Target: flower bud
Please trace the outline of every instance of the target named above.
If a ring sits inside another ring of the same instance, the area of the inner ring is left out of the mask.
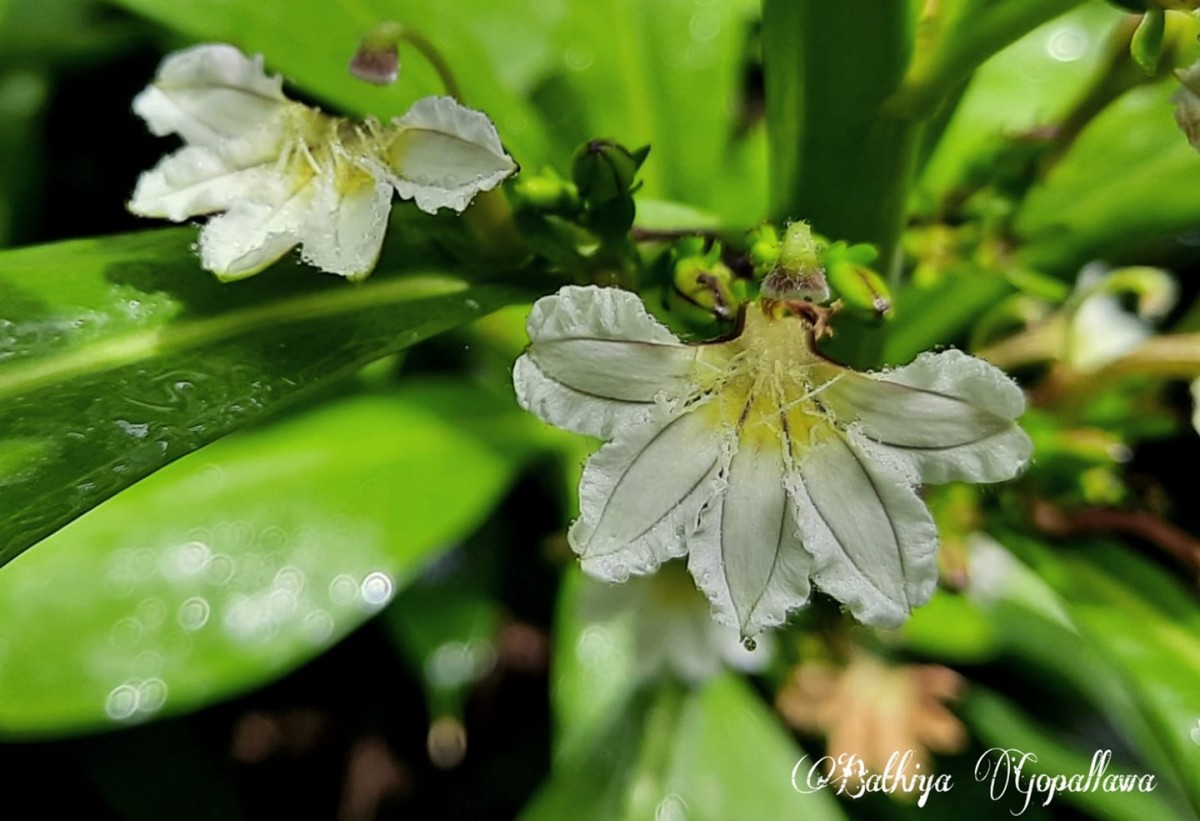
[[[580,196],[592,203],[603,204],[629,196],[636,190],[635,179],[638,170],[648,155],[650,147],[646,146],[633,152],[610,140],[593,140],[580,147],[573,158],[572,177],[579,191]]]
[[[777,263],[764,280],[762,288],[762,295],[772,299],[793,300],[802,299],[820,303],[829,300],[830,294],[822,259],[824,244],[813,234],[809,225],[798,221],[787,226],[783,240],[778,244]],[[765,248],[764,254],[771,249]]]
[[[351,75],[366,82],[378,85],[389,85],[395,82],[399,73],[398,45],[404,30],[399,24],[392,22],[385,22],[374,27],[361,41],[358,49],[352,57],[348,68]]]
[[[826,276],[831,287],[847,308],[856,313],[875,319],[890,318],[892,314],[892,302],[889,289],[881,277],[868,266],[879,255],[874,247],[866,244],[847,245],[843,242],[837,242],[826,253]]]
[[[1130,41],[1130,54],[1137,64],[1148,76],[1156,73],[1163,52],[1165,25],[1165,12],[1161,9],[1153,9],[1144,14]]]
[[[721,320],[731,320],[735,317],[739,301],[734,291],[734,276],[732,271],[720,261],[710,262],[702,258],[688,257],[676,263],[673,274],[671,289],[673,297],[703,311],[710,323],[713,316]]]
[[[753,267],[755,276],[761,279],[773,271],[778,266],[781,249],[781,245],[778,232],[774,226],[768,223],[751,230],[748,234],[747,240],[750,261]]]

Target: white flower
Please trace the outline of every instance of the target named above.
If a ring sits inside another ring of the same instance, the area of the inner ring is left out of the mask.
[[[587,463],[580,486],[581,517],[570,528],[569,540],[589,575],[614,582],[653,571],[664,561],[687,554],[689,571],[714,605],[715,615],[748,636],[780,623],[809,597],[810,581],[845,604],[861,622],[894,627],[931,596],[936,580],[937,529],[913,486],[921,482],[1000,481],[1013,477],[1029,459],[1032,443],[1014,421],[1026,406],[1022,390],[995,367],[955,350],[924,354],[906,367],[882,373],[857,373],[828,360],[815,351],[811,325],[761,302],[748,305],[736,338],[702,345],[685,345],[647,313],[636,295],[615,289],[568,287],[535,303],[527,327],[532,344],[513,369],[520,404],[556,426],[609,440]]]
[[[759,672],[768,663],[774,650],[769,636],[760,637],[754,650],[747,649],[735,628],[712,621],[706,601],[691,582],[682,562],[666,562],[654,575],[632,579],[620,586],[591,581],[581,590],[580,613],[590,621],[608,623],[629,618],[638,675],[648,679],[667,671],[688,682],[700,683],[718,674],[725,667],[747,672]]]
[[[1145,266],[1110,270],[1101,264],[1093,263],[1081,270],[1068,310],[1069,316],[1062,357],[1074,369],[1080,371],[1095,371],[1128,353],[1153,334],[1152,322],[1165,316],[1177,301],[1178,287],[1171,275],[1164,270]],[[1122,297],[1137,296],[1136,308],[1131,312],[1122,304]]]
[[[284,97],[281,78],[264,74],[261,55],[251,60],[231,45],[200,45],[166,57],[154,82],[135,98],[133,107],[156,135],[178,134],[186,145],[140,177],[128,209],[136,214],[182,221],[197,215],[225,212],[206,223],[199,240],[202,265],[228,281],[257,273],[300,244],[304,259],[316,267],[354,279],[368,275],[378,259],[394,190],[429,214],[444,206],[461,212],[477,193],[492,189],[517,170],[488,118],[446,97],[425,97],[389,126],[370,119],[360,122],[334,117]]]

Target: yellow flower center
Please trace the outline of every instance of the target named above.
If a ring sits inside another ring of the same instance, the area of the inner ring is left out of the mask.
[[[808,340],[810,326],[802,319],[790,316],[773,316],[763,310],[761,303],[754,303],[747,308],[742,333],[735,339],[701,348],[697,354],[692,401],[698,402],[697,411],[723,430],[735,432],[741,444],[763,450],[780,448],[789,441],[793,450],[805,450],[833,432],[832,421],[819,403],[820,391],[838,376],[838,368],[812,353]]]

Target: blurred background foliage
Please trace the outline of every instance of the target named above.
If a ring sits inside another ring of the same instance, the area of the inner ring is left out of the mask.
[[[867,631],[821,600],[749,654],[709,627],[703,606],[662,580],[608,600],[576,572],[564,535],[588,442],[545,427],[513,404],[508,371],[524,344],[524,304],[553,287],[470,266],[472,240],[456,222],[397,207],[378,274],[359,289],[286,262],[249,282],[222,287],[194,262],[194,230],[147,227],[123,210],[136,176],[164,151],[128,110],[165,51],[214,39],[263,55],[300,96],[343,114],[391,116],[440,87],[435,73],[408,54],[399,85],[379,89],[351,79],[344,67],[365,29],[398,16],[445,50],[470,105],[488,112],[525,173],[568,172],[575,147],[594,136],[652,148],[638,196],[639,228],[743,230],[769,216],[760,8],[751,0],[528,0],[389,3],[382,0],[0,0],[0,246],[0,290],[0,561],[0,670],[0,750],[10,802],[112,818],[408,817],[525,818],[1011,818],[1015,798],[991,801],[972,773],[981,752],[996,745],[1036,752],[1038,773],[1086,773],[1094,750],[1113,750],[1113,772],[1154,772],[1154,793],[1066,793],[1023,817],[1195,818],[1200,807],[1200,512],[1193,503],[1200,450],[1189,383],[1200,376],[1200,160],[1171,119],[1172,67],[1196,58],[1194,19],[1171,14],[1174,48],[1158,71],[1130,71],[1129,41],[1137,18],[1103,2],[1073,4],[984,63],[925,127],[903,240],[907,268],[881,358],[897,364],[932,346],[959,345],[1006,367],[1030,390],[1034,465],[1005,487],[928,489],[942,536],[942,590],[899,631]],[[913,797],[800,795],[789,780],[801,755],[910,748],[957,787],[917,809]]]

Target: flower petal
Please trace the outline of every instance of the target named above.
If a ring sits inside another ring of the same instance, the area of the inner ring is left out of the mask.
[[[161,160],[155,168],[141,175],[128,207],[131,212],[142,216],[166,218],[178,223],[190,217],[227,209],[239,200],[252,196],[278,174],[275,164],[278,154],[276,147],[257,142],[232,140],[215,147],[187,146]]]
[[[643,420],[658,400],[678,395],[686,388],[686,377],[694,366],[697,348],[683,345],[673,334],[647,313],[640,299],[633,293],[613,288],[566,286],[553,295],[537,300],[526,323],[531,345],[514,367],[514,383],[520,405],[557,427],[609,439],[615,430]]]
[[[212,146],[228,138],[260,134],[267,142],[273,139],[287,109],[299,105],[290,101],[282,94],[282,78],[264,74],[261,55],[251,59],[232,46],[221,44],[205,44],[169,55],[160,65],[155,81],[135,98],[132,109],[147,122],[151,131],[159,136],[177,132],[187,143]]]
[[[986,362],[953,349],[937,353],[924,353],[907,366],[889,372],[865,374],[845,371],[830,381],[817,398],[841,422],[873,442],[871,449],[919,481],[937,483],[958,480],[989,482],[1009,480],[1027,464],[1032,450],[1030,439],[1014,421],[1025,409],[1025,398],[1020,388],[1003,372]]]
[[[698,516],[704,504],[719,491],[721,468],[727,457],[725,444],[706,419],[694,413],[679,413],[658,406],[644,423],[621,431],[613,441],[601,447],[586,464],[580,484],[580,516],[567,533],[572,548],[581,556],[584,572],[606,581],[624,581],[629,575],[650,573],[668,559],[684,555],[686,538],[696,529]]]
[[[226,282],[241,279],[259,272],[275,262],[300,242],[303,229],[308,224],[313,202],[313,186],[287,191],[281,179],[275,178],[270,186],[259,192],[259,199],[248,199],[237,202],[224,214],[210,220],[201,232],[199,241],[202,265]]]
[[[833,433],[804,453],[795,470],[787,478],[788,491],[796,505],[801,539],[816,561],[812,577],[817,586],[846,605],[858,620],[876,627],[896,627],[904,621],[914,607],[924,604],[931,596],[937,580],[936,552],[938,540],[936,528],[923,502],[903,477],[883,466],[871,462],[853,442]]]
[[[315,201],[302,234],[302,256],[305,261],[325,271],[341,275],[353,280],[361,279],[373,270],[378,259],[388,222],[392,198],[392,186],[386,181],[377,179],[363,171],[344,170],[340,173],[324,173],[316,182]]]
[[[389,176],[401,199],[414,199],[421,210],[432,214],[444,206],[462,212],[476,194],[494,188],[517,170],[517,165],[504,150],[494,125],[483,113],[464,107],[451,97],[427,97],[417,101],[405,115],[393,121],[398,130],[388,151]]]
[[[715,606],[718,620],[736,626],[745,637],[784,622],[789,611],[806,603],[810,590],[809,577],[814,561],[799,539],[794,508],[785,492],[784,479],[786,468],[780,436],[754,436],[742,441],[725,477],[729,489],[702,514],[700,531],[690,540],[689,570]]]

